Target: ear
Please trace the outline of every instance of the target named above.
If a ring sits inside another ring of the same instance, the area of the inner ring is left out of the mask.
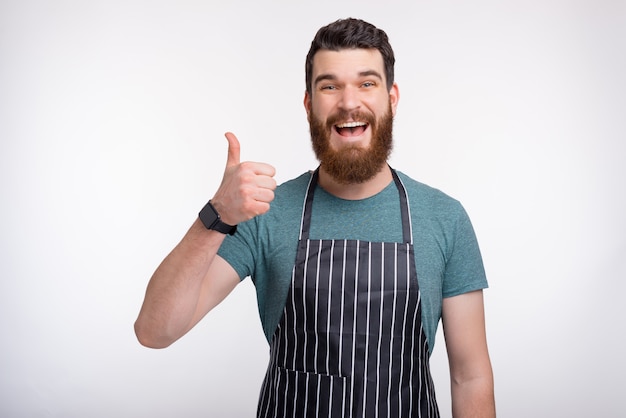
[[[392,110],[392,115],[395,116],[397,107],[399,100],[399,89],[397,83],[394,82],[389,92],[389,96],[391,108]]]
[[[311,97],[308,92],[309,91],[305,91],[303,103],[308,116],[310,114],[312,105],[311,101]]]

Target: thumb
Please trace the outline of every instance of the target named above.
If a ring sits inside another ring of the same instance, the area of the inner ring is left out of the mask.
[[[226,167],[230,167],[236,165],[240,163],[240,145],[238,140],[236,136],[230,132],[226,132],[225,136],[228,142],[228,154]]]

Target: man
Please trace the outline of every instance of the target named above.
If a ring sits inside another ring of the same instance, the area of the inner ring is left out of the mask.
[[[387,163],[392,145],[392,124],[400,93],[394,81],[394,55],[384,31],[358,19],[343,19],[318,30],[306,60],[306,90],[304,99],[314,150],[320,162],[318,169],[276,187],[272,165],[239,161],[239,141],[228,132],[228,159],[222,183],[185,236],[155,271],[135,327],[139,342],[152,348],[166,347],[186,333],[245,277],[251,276],[256,286],[261,320],[270,345],[270,361],[260,395],[257,414],[261,417],[304,416],[332,416],[439,417],[428,363],[438,322],[442,317],[451,373],[453,413],[455,417],[495,417],[492,374],[485,336],[482,289],[487,287],[480,253],[469,218],[457,201],[392,169]]]

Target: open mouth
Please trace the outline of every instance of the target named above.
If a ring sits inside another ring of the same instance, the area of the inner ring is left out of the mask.
[[[367,122],[346,122],[334,125],[336,132],[341,136],[345,137],[349,137],[358,136],[364,133],[368,126]]]

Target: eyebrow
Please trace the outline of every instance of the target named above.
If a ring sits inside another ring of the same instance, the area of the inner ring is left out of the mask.
[[[314,85],[316,85],[320,82],[325,80],[329,80],[332,81],[337,80],[337,77],[333,74],[327,73],[325,74],[321,74],[316,77],[314,81]],[[372,70],[366,70],[358,73],[359,77],[366,77],[373,76],[381,80],[382,81],[383,80],[382,76],[378,71]]]

